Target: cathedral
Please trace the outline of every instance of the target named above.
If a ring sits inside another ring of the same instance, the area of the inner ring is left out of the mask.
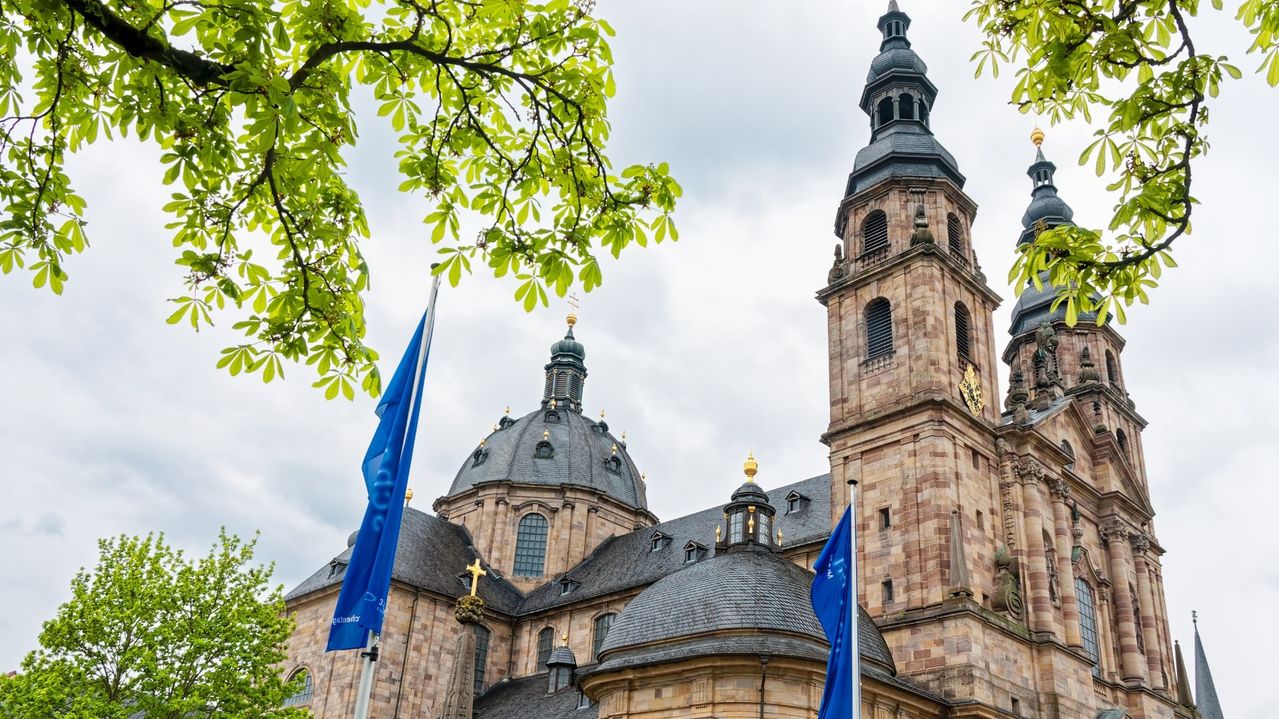
[[[870,142],[858,152],[835,216],[835,260],[816,295],[828,312],[830,421],[819,440],[829,448],[830,473],[765,488],[753,456],[723,504],[664,522],[647,509],[645,478],[607,422],[581,413],[587,377],[586,353],[571,315],[567,334],[551,346],[541,402],[528,412],[503,415],[488,436],[466,454],[449,490],[426,511],[405,510],[369,712],[377,719],[605,719],[817,717],[829,646],[809,603],[813,563],[847,505],[856,481],[863,717],[874,719],[1035,717],[1045,719],[1192,719],[1198,715],[1180,652],[1170,637],[1161,560],[1143,454],[1144,419],[1124,387],[1122,335],[1084,315],[1070,328],[1051,288],[1028,287],[1015,302],[1010,336],[1000,353],[991,316],[1001,300],[988,285],[969,241],[976,208],[956,160],[929,128],[937,91],[907,37],[911,19],[892,2],[877,24],[884,37],[859,101],[870,120]],[[285,598],[297,622],[284,672],[306,678],[290,702],[326,719],[351,715],[361,668],[359,652],[323,652],[354,534],[348,544]],[[1029,203],[1015,242],[1073,221],[1035,132]],[[1002,407],[993,396],[1005,367],[1010,380]]]

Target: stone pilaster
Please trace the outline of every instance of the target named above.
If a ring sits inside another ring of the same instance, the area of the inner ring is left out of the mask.
[[[1042,490],[1043,467],[1036,462],[1032,461],[1018,466],[1025,508],[1026,550],[1025,557],[1027,565],[1029,590],[1029,625],[1032,631],[1054,634],[1053,609],[1050,593],[1046,549],[1043,539],[1045,527],[1045,507]]]
[[[1166,689],[1162,664],[1162,647],[1158,631],[1158,624],[1155,613],[1155,603],[1149,575],[1148,556],[1150,542],[1146,534],[1134,533],[1131,537],[1131,545],[1136,569],[1138,592],[1141,604],[1140,610],[1141,626],[1139,630],[1143,633],[1150,686],[1156,689]]]
[[[1078,603],[1073,572],[1071,531],[1068,506],[1069,496],[1069,488],[1064,480],[1058,478],[1051,481],[1051,492],[1053,499],[1054,529],[1053,536],[1055,537],[1063,621],[1065,626],[1065,638],[1068,646],[1082,648],[1083,644],[1080,632]]]
[[[1117,618],[1120,653],[1120,674],[1125,682],[1145,684],[1147,680],[1147,669],[1137,639],[1138,628],[1135,623],[1131,596],[1128,584],[1131,573],[1126,545],[1130,530],[1126,525],[1116,519],[1102,526],[1101,533],[1108,546],[1114,601]]]

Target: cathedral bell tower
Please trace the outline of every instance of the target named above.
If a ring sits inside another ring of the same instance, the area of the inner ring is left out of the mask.
[[[931,132],[931,119],[938,92],[906,35],[912,21],[893,1],[877,25],[884,38],[874,59],[859,104],[870,119],[871,142],[858,153],[835,218],[835,262],[818,297],[828,310],[831,422],[824,439],[831,448],[834,520],[847,503],[846,479],[860,479],[874,497],[866,482],[882,473],[895,488],[954,493],[963,472],[977,471],[992,441],[981,438],[1000,418],[994,399],[997,383],[992,314],[1001,300],[987,285],[972,249],[971,228],[977,205],[963,191],[965,179],[952,155]],[[912,601],[925,601],[923,585],[905,588]],[[950,510],[933,517],[915,517],[920,523],[945,522]],[[942,469],[943,454],[946,465],[963,465],[963,470]],[[911,457],[909,466],[899,463],[904,451]],[[925,561],[941,563],[941,553]],[[876,615],[874,596],[867,606]]]

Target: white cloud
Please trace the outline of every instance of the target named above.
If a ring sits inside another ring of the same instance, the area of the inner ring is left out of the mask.
[[[619,162],[669,161],[687,190],[678,217],[683,239],[607,264],[605,287],[586,297],[577,334],[588,348],[587,412],[604,408],[648,478],[650,503],[663,518],[720,502],[739,482],[744,453],[755,450],[766,486],[825,472],[826,362],[824,313],[813,297],[829,268],[834,210],[855,153],[868,137],[866,118],[855,105],[877,41],[878,4],[651,0],[641,3],[606,0],[599,10],[615,24],[618,85],[612,151]],[[162,530],[173,542],[202,552],[222,525],[244,536],[261,529],[260,558],[277,561],[279,580],[293,585],[338,551],[363,509],[358,464],[372,426],[372,400],[325,403],[311,387],[306,368],[288,367],[284,385],[229,378],[213,367],[226,335],[165,326],[165,298],[178,292],[153,149],[121,143],[91,147],[77,159],[75,177],[89,203],[93,247],[69,265],[72,280],[61,299],[33,290],[17,274],[0,280],[0,536],[8,549],[0,615],[0,668],[15,666],[66,591],[75,568],[93,562],[97,537]],[[1279,643],[1279,628],[1268,618],[1279,597],[1269,510],[1279,495],[1272,482],[1279,390],[1279,327],[1270,310],[1279,255],[1267,222],[1273,184],[1268,122],[1279,112],[1279,95],[1252,76],[1228,86],[1212,117],[1213,151],[1198,168],[1199,220],[1150,306],[1132,313],[1123,360],[1128,389],[1151,424],[1144,436],[1175,636],[1190,638],[1189,610],[1198,608],[1220,693],[1231,716],[1260,719],[1277,700],[1258,649]],[[537,403],[548,345],[561,334],[563,307],[527,316],[511,301],[512,284],[476,276],[443,293],[414,482],[419,507],[446,491],[458,465],[508,404],[519,414]],[[1028,197],[1031,119],[1006,106],[1010,79],[974,81],[966,59],[977,43],[976,30],[959,22],[963,2],[910,0],[911,37],[941,92],[933,119],[935,132],[957,157],[981,210],[973,234],[986,271],[1005,301],[996,325],[1006,329],[1014,292],[1002,283]],[[368,112],[350,171],[369,208],[374,237],[365,248],[376,275],[369,306],[371,342],[393,361],[423,305],[430,259],[419,200],[397,194],[392,138]],[[1101,182],[1073,161],[1089,137],[1082,128],[1053,128],[1044,149],[1059,164],[1058,184],[1082,224],[1102,225],[1111,206]],[[1235,55],[1248,39],[1227,21],[1204,23],[1204,44]]]

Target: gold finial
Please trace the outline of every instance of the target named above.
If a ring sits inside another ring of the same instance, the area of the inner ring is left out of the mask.
[[[563,634],[562,632],[561,641],[563,642],[564,646],[567,646],[568,640],[568,634],[566,630]]]
[[[411,501],[413,497],[413,492],[412,488],[407,488],[405,494],[405,506],[407,507]]]
[[[753,456],[753,452],[748,453],[748,458],[743,465],[743,470],[748,482],[753,483],[758,470],[758,463]]]
[[[782,546],[783,538],[783,534],[782,530],[778,527],[776,535],[776,543],[778,546]]]
[[[483,570],[477,556],[472,565],[467,566],[466,571],[472,575],[471,582],[470,596],[476,596],[477,593],[478,581],[481,576],[486,576],[487,572]]]
[[[755,527],[755,521],[753,515],[748,519],[748,532],[753,534]]]
[[[511,409],[509,405],[505,407],[505,416],[509,416],[511,411]]]
[[[722,529],[721,525],[717,524],[715,532],[715,540],[718,544],[722,539]]]
[[[543,439],[544,441],[549,440],[549,430],[544,430],[543,435]]]
[[[494,432],[494,433],[498,431],[498,426],[496,423],[493,425],[492,432]]]
[[[482,438],[480,441],[479,445],[482,449],[485,446],[486,442],[486,438]]]
[[[627,436],[627,432],[624,430],[621,434],[620,438],[623,443],[625,443]]]
[[[606,415],[605,410],[601,409],[600,412],[600,417],[602,421],[604,419]]]
[[[618,446],[615,442],[614,444],[613,442],[611,450],[613,455],[616,455],[618,450]]]
[[[643,472],[641,476],[641,480],[643,483],[647,483],[647,479],[646,472]]]
[[[1037,127],[1031,132],[1030,138],[1033,144],[1037,147],[1041,146],[1045,138],[1045,134],[1043,130]]]
[[[577,316],[571,311],[566,317],[566,323],[570,328],[574,326],[577,322]]]
[[[549,406],[552,410],[556,408],[556,401],[555,399],[551,399],[549,403]]]

